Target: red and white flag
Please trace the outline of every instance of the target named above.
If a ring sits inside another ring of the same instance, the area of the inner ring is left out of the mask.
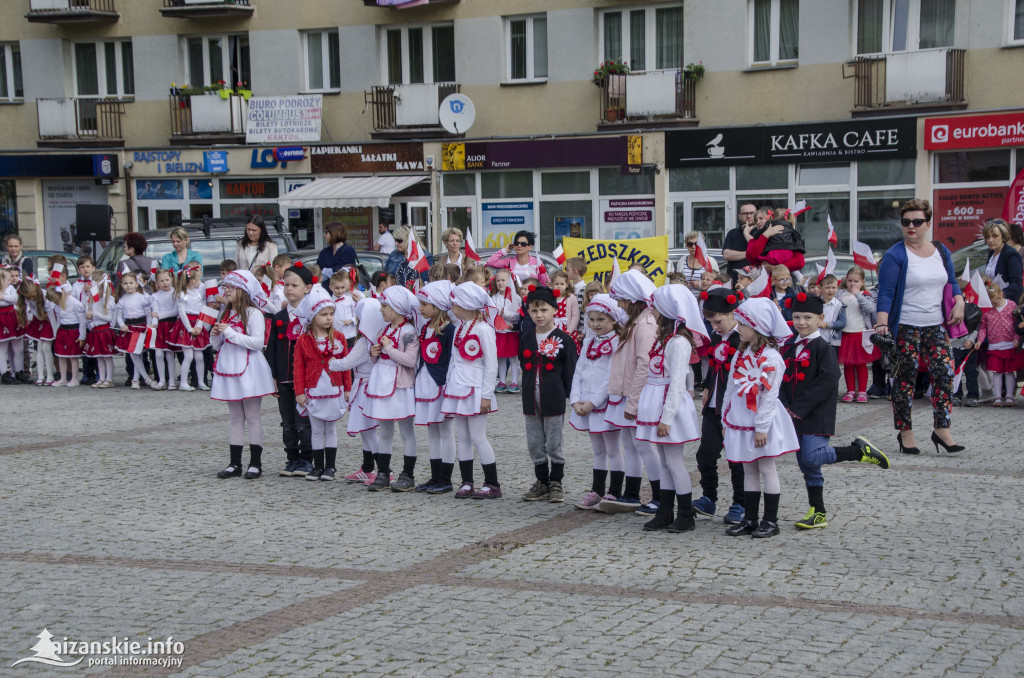
[[[429,268],[429,262],[422,252],[416,239],[410,238],[408,243],[407,260],[410,267],[420,273],[426,272]]]
[[[706,243],[702,233],[698,230],[697,235],[697,241],[694,250],[694,257],[698,264],[704,269],[708,271],[714,270],[713,265],[713,258],[708,255]]]
[[[205,298],[208,300],[215,298],[218,294],[219,290],[219,286],[217,280],[209,280],[204,282],[205,292]]]
[[[155,276],[158,269],[158,262],[154,259],[151,263],[151,267],[150,272],[151,276]]]
[[[789,209],[790,216],[795,217],[809,210],[810,207],[805,200],[801,200]]]
[[[866,270],[877,270],[878,266],[871,248],[866,244],[859,241],[854,241],[852,248],[854,263],[862,268]]]
[[[834,272],[836,267],[836,259],[831,246],[828,250],[825,267],[823,269],[820,265],[817,265],[819,270],[817,281],[820,285],[825,276],[835,273]]]
[[[136,331],[132,330],[128,345],[129,352],[135,354],[140,354],[149,349],[155,349],[156,345],[156,332],[155,328],[147,326],[143,331]]]
[[[955,394],[959,389],[965,367],[970,355],[970,351],[956,368],[953,379],[952,388],[952,393]]]
[[[216,323],[219,316],[218,311],[208,306],[203,306],[201,307],[197,322],[203,325],[208,332],[211,329],[212,325]]]
[[[562,246],[560,242],[552,253],[557,262],[560,266],[564,264],[567,258],[565,254]]]
[[[827,215],[828,239],[828,243],[833,247],[838,247],[838,238],[832,222],[830,215]]]
[[[972,282],[968,277],[966,283],[962,289],[962,295],[966,303],[971,303],[977,305],[978,299],[978,295],[974,290]]]
[[[963,274],[962,273],[961,279],[969,282],[971,279],[970,262],[969,257],[965,259],[965,266]]]
[[[51,269],[49,275],[50,280],[55,283],[59,282],[60,275],[65,271],[64,265],[58,262],[52,263]]]
[[[973,274],[970,283],[971,288],[977,296],[976,304],[981,309],[991,309],[993,306],[984,283],[981,276],[981,272],[976,270]]]
[[[466,257],[474,260],[478,262],[481,261],[481,257],[477,253],[471,232],[467,231],[465,245],[465,251]]]
[[[619,260],[617,257],[613,257],[612,265],[612,269],[610,273],[610,277],[608,283],[609,286],[612,281],[621,275],[621,270]]]
[[[770,275],[762,269],[760,273],[743,291],[746,298],[769,297],[771,288],[770,281]]]

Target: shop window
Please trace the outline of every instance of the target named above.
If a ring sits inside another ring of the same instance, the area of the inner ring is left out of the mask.
[[[600,195],[654,195],[654,174],[644,173],[637,175],[624,175],[619,167],[614,168],[602,168],[598,169],[599,189]]]
[[[236,83],[251,83],[250,51],[249,38],[246,34],[193,37],[186,38],[186,62],[191,86],[196,87],[204,86],[223,81],[232,88]]]
[[[384,72],[387,78],[387,83],[392,85],[426,83],[455,82],[454,24],[438,25],[391,27],[386,30],[383,45]]]
[[[489,172],[481,174],[481,196],[485,199],[502,199],[531,198],[533,194],[533,173],[529,171],[522,171],[518,172]]]
[[[0,240],[9,234],[18,232],[17,217],[16,194],[16,189],[15,182],[11,180],[0,180]]]
[[[278,205],[272,201],[267,203],[239,203],[235,204],[227,203],[220,204],[220,214],[221,218],[226,218],[244,220],[252,216],[257,215],[265,217],[277,217],[279,214]]]
[[[1009,3],[1010,17],[1009,15],[1010,43],[1024,43],[1024,0],[1015,0]]]
[[[915,159],[897,159],[891,160],[859,161],[857,165],[857,182],[859,186],[887,186],[904,184],[912,186],[915,182]]]
[[[805,200],[810,209],[797,217],[797,228],[803,237],[808,252],[825,252],[828,247],[828,232],[827,221],[830,216],[838,238],[838,245],[834,250],[847,252],[851,249],[850,234],[850,195],[846,192],[816,193],[797,194],[796,201]]]
[[[306,87],[308,91],[324,91],[340,89],[340,51],[339,34],[337,30],[325,30],[305,32],[306,76]]]
[[[982,151],[963,151],[935,154],[935,181],[942,184],[949,183],[1005,181],[1010,180],[1011,150],[984,150]]]
[[[506,19],[507,67],[507,81],[534,81],[545,80],[548,75],[548,56],[546,15],[528,17],[514,17]]]
[[[800,165],[797,172],[798,177],[797,184],[802,186],[850,185],[850,163],[823,163]]]
[[[442,189],[445,196],[474,196],[476,193],[476,184],[475,180],[476,174],[472,173],[466,174],[447,174],[443,175]]]
[[[741,165],[736,167],[736,187],[738,191],[779,189],[784,190],[788,188],[788,165]]]
[[[956,0],[857,0],[855,16],[856,54],[860,55],[912,51],[953,46]]]
[[[275,199],[279,197],[279,184],[277,179],[271,180],[220,180],[220,198],[225,199],[241,199],[252,200]]]
[[[0,44],[0,100],[22,99],[24,95],[23,88],[20,48],[18,43]]]
[[[771,65],[788,62],[792,63],[798,59],[799,9],[799,0],[750,0],[749,7],[750,49],[752,65]]]
[[[579,171],[577,172],[547,172],[541,174],[541,191],[543,195],[554,195],[590,193],[590,171]]]
[[[649,7],[635,8],[628,11],[612,10],[601,12],[599,21],[603,60],[617,61],[621,60],[629,64],[633,71],[680,68],[682,63],[684,38],[683,27],[683,6]]]
[[[763,194],[738,196],[735,202],[736,209],[735,213],[740,217],[744,217],[742,206],[747,205],[747,212],[751,204],[755,206],[755,212],[763,207],[767,207],[784,210],[787,206],[788,201],[788,197],[787,193],[770,194],[762,193]]]
[[[724,191],[729,190],[729,167],[702,167],[700,168],[674,168],[670,170],[669,181],[669,192],[718,191]]]
[[[99,42],[75,43],[74,48],[75,88],[76,96],[85,97],[109,97],[118,98],[135,96],[132,46],[130,41],[111,42]]]
[[[914,190],[872,191],[861,191],[858,195],[858,217],[857,240],[869,245],[875,252],[884,252],[903,237],[898,223],[900,206],[905,202],[915,197]]]
[[[540,250],[550,252],[555,249],[555,243],[566,237],[574,237],[593,238],[593,227],[592,220],[593,208],[591,200],[578,200],[574,201],[549,201],[540,203]]]

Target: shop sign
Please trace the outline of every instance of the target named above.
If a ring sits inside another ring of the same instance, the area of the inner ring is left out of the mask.
[[[516,203],[485,203],[481,204],[483,242],[482,247],[491,248],[504,248],[511,242],[516,232],[523,230],[534,232],[533,202],[518,202]]]
[[[1024,145],[1024,111],[1012,113],[938,118],[925,118],[924,146],[926,150],[946,150],[980,148],[992,148]]]
[[[255,169],[273,169],[277,168],[279,164],[279,160],[276,153],[276,149],[272,148],[262,149],[252,149],[250,168]],[[280,161],[280,166],[283,170],[287,168],[287,160]]]
[[[423,151],[422,144],[397,143],[393,144],[363,144],[310,146],[311,171],[318,174],[367,173],[411,171],[423,171]]]
[[[204,163],[204,171],[208,173],[228,173],[228,153],[225,151],[207,151],[203,153]]]
[[[599,204],[601,223],[601,236],[610,239],[637,239],[655,236],[655,224],[654,217],[655,199],[602,199]]]
[[[79,155],[42,155],[0,155],[0,177],[10,178],[21,177],[86,177],[91,179],[97,176],[93,165],[95,156],[83,154]]]
[[[256,199],[256,200],[277,198],[279,193],[278,180],[255,180],[251,181],[235,180],[221,180],[220,185],[221,199]]]
[[[273,149],[275,159],[282,163],[286,163],[289,161],[297,161],[305,159],[305,151],[304,147],[298,146],[294,147],[277,147]]]
[[[744,127],[700,128],[666,133],[666,166],[675,167],[864,160],[872,160],[916,157],[916,120],[912,118],[857,120],[805,124]]]
[[[1007,191],[1005,188],[965,188],[961,189],[940,189],[933,192],[933,223],[935,239],[940,241],[954,251],[971,244],[981,237],[981,227],[987,219],[999,217],[1002,212]]]
[[[454,142],[442,144],[442,171],[524,169],[562,167],[618,166],[630,164],[629,137],[623,137],[464,143]]]
[[[197,174],[204,173],[203,163],[198,161],[182,161],[182,151],[133,151],[133,162],[147,164],[155,167],[157,173],[174,174]]]
[[[266,97],[252,97],[248,102],[246,137],[246,144],[266,144],[278,142],[315,142],[321,140],[322,94]]]

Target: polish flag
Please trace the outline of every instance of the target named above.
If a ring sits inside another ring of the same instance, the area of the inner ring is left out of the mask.
[[[836,259],[831,247],[828,250],[825,267],[823,268],[817,264],[819,271],[817,278],[817,282],[821,285],[823,278],[830,274],[834,273],[836,266]]]
[[[956,368],[953,378],[952,389],[952,393],[955,394],[959,389],[965,367],[970,355],[970,351]]]
[[[562,246],[560,242],[556,249],[552,253],[557,262],[560,266],[564,264],[567,258],[565,254]]]
[[[610,277],[608,283],[609,286],[612,281],[621,275],[621,270],[619,260],[617,257],[613,257],[612,265],[612,269],[610,273]]]
[[[132,331],[128,346],[129,353],[140,354],[149,349],[155,349],[156,345],[156,329],[151,327],[147,327],[142,331]]]
[[[414,239],[410,238],[408,247],[407,260],[411,268],[420,273],[430,270],[428,261],[420,249],[418,242]]]
[[[805,200],[801,200],[789,209],[790,216],[796,217],[810,209],[810,207]]]
[[[471,232],[467,232],[465,246],[465,256],[478,262],[481,261],[481,257],[477,253]]]
[[[762,270],[759,276],[750,283],[743,291],[745,298],[768,297],[770,294],[770,275],[766,271]]]
[[[49,276],[50,280],[54,282],[59,282],[59,278],[61,273],[65,271],[64,265],[58,262],[52,264]]]
[[[971,278],[966,278],[967,281],[962,290],[962,294],[966,303],[972,303],[977,305],[978,301],[978,295],[974,290]]]
[[[209,280],[204,283],[205,291],[205,298],[209,300],[216,297],[219,291],[219,286],[217,280]]]
[[[981,309],[991,309],[993,306],[981,276],[980,271],[974,271],[970,283],[971,288],[977,296],[977,306]]]
[[[698,231],[697,240],[694,250],[694,257],[698,264],[704,269],[708,271],[713,271],[713,260],[707,253],[707,249],[706,242],[702,233]]]
[[[158,262],[154,259],[151,264],[151,268],[150,270],[151,276],[155,276],[158,269]]]
[[[206,330],[209,331],[213,325],[217,322],[219,315],[218,311],[208,306],[204,306],[201,307],[197,322],[203,325]]]
[[[969,282],[971,280],[970,261],[968,257],[965,261],[965,266],[964,271],[961,277],[964,280]]]
[[[862,268],[866,270],[878,270],[878,265],[874,256],[873,252],[869,246],[859,241],[854,241],[852,249],[854,263]]]
[[[830,215],[827,215],[828,239],[828,243],[833,247],[838,247],[838,238],[832,222]]]

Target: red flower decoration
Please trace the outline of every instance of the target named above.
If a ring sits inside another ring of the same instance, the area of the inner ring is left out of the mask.
[[[533,364],[530,362],[526,362],[524,365],[525,370],[529,371],[533,369]]]
[[[559,298],[561,295],[561,291],[556,289],[552,291],[552,293],[555,298]]]
[[[536,286],[532,284],[528,285],[528,290],[529,292],[533,292],[536,290]]]
[[[806,293],[802,292],[801,292],[796,295],[797,301],[802,302],[806,301],[807,297]]]
[[[805,380],[805,374],[803,373],[799,373],[795,376],[798,381],[802,381]]]
[[[805,359],[800,361],[801,366],[805,368],[809,367],[809,360]]]
[[[276,326],[278,327],[282,327],[284,324],[283,320],[278,319],[276,322]]]
[[[284,334],[282,333],[278,333],[277,335],[277,339],[280,340],[281,340],[284,338]]]
[[[293,265],[298,268],[303,268],[304,266],[303,262],[300,260],[301,261],[296,261]]]
[[[531,358],[532,354],[532,351],[526,348],[523,352],[523,357],[527,359]]]
[[[737,349],[735,347],[731,346],[730,345],[728,349],[728,353],[729,355],[733,355],[735,354]]]
[[[706,301],[709,297],[709,295],[707,291],[703,291],[699,294],[701,299]]]
[[[739,300],[743,300],[745,297],[744,293],[742,291],[738,291],[737,294]]]
[[[547,371],[551,371],[554,369],[554,365],[550,363],[548,363],[545,367],[545,368]]]
[[[319,282],[319,277],[317,276],[313,276],[311,280],[311,283],[315,284]]]
[[[791,308],[792,306],[792,298],[789,298],[785,299],[784,304],[786,308]]]
[[[729,294],[726,298],[727,303],[731,305],[736,303],[737,299],[735,295]]]

